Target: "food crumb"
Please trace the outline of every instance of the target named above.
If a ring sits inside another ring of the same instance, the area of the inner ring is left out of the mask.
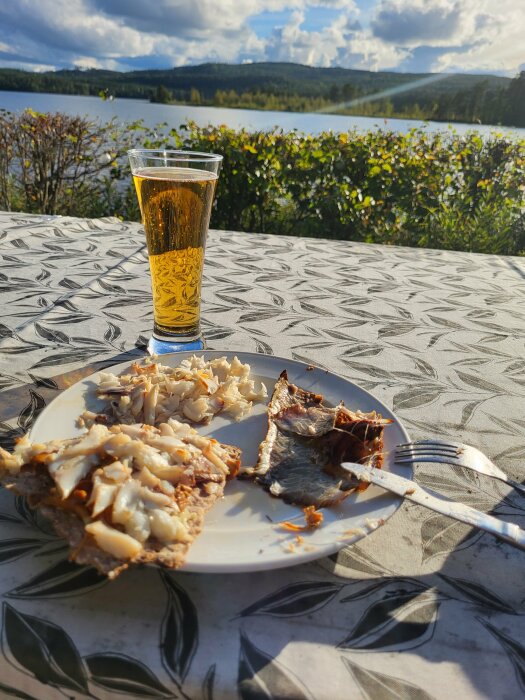
[[[295,537],[295,541],[298,546],[302,545],[304,543],[304,539],[302,536],[298,535]]]
[[[303,531],[315,529],[319,527],[323,521],[324,517],[322,512],[316,510],[316,506],[314,505],[303,508],[306,524],[301,526],[288,521],[284,521],[278,524],[285,529],[292,531]]]
[[[306,524],[309,529],[314,529],[320,526],[323,521],[324,517],[322,512],[316,510],[316,506],[312,505],[304,508],[303,511],[305,516]]]
[[[365,518],[365,526],[371,530],[374,530],[383,525],[385,521],[384,519],[371,519],[367,518],[366,520]]]
[[[311,364],[306,367],[306,371],[313,371],[315,369],[314,365]]]
[[[365,530],[362,528],[352,528],[341,533],[341,534],[338,539],[343,540],[351,538],[355,536],[363,536],[367,534]]]
[[[404,495],[411,495],[415,493],[415,488],[412,487],[406,490]]]

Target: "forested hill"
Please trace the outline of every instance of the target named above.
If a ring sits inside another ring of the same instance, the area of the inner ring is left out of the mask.
[[[141,98],[164,102],[186,102],[265,109],[287,109],[301,111],[329,108],[332,104],[358,101],[343,110],[348,113],[382,116],[404,116],[525,126],[525,114],[521,115],[519,107],[508,104],[523,94],[521,82],[525,87],[525,74],[513,80],[490,75],[454,74],[445,75],[363,71],[339,68],[321,68],[288,63],[258,63],[237,65],[212,63],[171,69],[123,72],[89,69],[34,73],[11,69],[0,69],[0,90],[10,90]],[[374,100],[362,99],[386,92]]]

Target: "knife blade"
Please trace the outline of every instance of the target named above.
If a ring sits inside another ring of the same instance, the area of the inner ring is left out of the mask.
[[[415,482],[390,472],[356,463],[344,463],[340,466],[364,482],[372,483],[420,505],[437,512],[488,532],[500,538],[521,549],[525,549],[525,531],[516,524],[500,520],[495,517],[464,504],[439,498],[429,493]]]

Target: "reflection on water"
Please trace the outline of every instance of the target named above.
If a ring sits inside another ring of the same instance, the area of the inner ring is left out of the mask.
[[[413,127],[423,127],[429,131],[446,131],[450,125],[444,123],[407,120],[322,114],[248,110],[190,106],[153,104],[143,100],[121,98],[105,102],[97,97],[52,94],[0,91],[0,108],[16,112],[29,108],[44,112],[61,112],[109,121],[113,117],[122,122],[127,122],[142,119],[146,126],[153,127],[163,122],[167,123],[168,128],[177,128],[189,119],[201,126],[225,124],[232,128],[245,128],[249,130],[268,130],[276,127],[288,131],[296,130],[314,134],[330,130],[335,131],[388,129],[397,132],[406,132]],[[525,137],[525,129],[465,124],[452,124],[459,134],[474,130],[482,135],[495,132]]]

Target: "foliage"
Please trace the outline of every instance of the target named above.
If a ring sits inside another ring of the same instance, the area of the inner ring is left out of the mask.
[[[19,210],[49,214],[73,214],[79,211],[87,215],[96,215],[103,209],[115,206],[111,183],[119,177],[118,159],[125,153],[128,140],[113,122],[103,125],[78,117],[73,117],[63,114],[45,114],[27,110],[20,115],[0,111],[0,206],[6,210]]]
[[[251,133],[220,127],[200,128],[190,122],[185,128],[171,134],[175,144],[184,148],[223,153],[224,159],[212,224],[218,228],[391,244],[507,254],[525,254],[525,142],[495,136],[482,140],[478,135],[432,134],[416,128],[407,134],[380,131],[365,133],[326,133],[315,136],[276,131]]]
[[[20,116],[2,115],[0,154],[0,208],[94,216],[115,215],[132,221],[141,219],[124,151],[130,146],[167,147],[221,153],[224,158],[211,225],[215,228],[378,243],[515,255],[525,255],[525,141],[496,135],[482,139],[474,132],[461,137],[454,132],[431,133],[419,128],[404,134],[381,130],[361,134],[356,132],[307,135],[296,132],[234,130],[224,126],[199,127],[192,121],[168,132],[165,123],[149,130],[140,122],[129,124],[118,133],[114,124],[98,126],[58,115],[27,114]],[[51,183],[53,172],[42,158],[56,151],[63,166],[66,152],[75,152],[67,126],[79,128],[85,150],[78,166],[74,156],[68,169],[62,166],[61,187]],[[61,129],[52,140],[48,131],[55,122]],[[57,192],[53,201],[46,192]]]

